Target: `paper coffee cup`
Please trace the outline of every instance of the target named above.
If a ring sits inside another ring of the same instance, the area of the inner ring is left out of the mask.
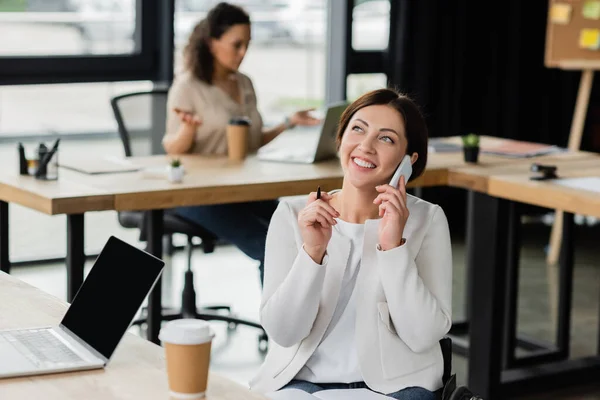
[[[231,119],[230,120],[227,129],[228,156],[231,161],[242,161],[247,157],[248,148],[250,121],[248,118],[242,117],[236,117]]]
[[[180,319],[169,322],[160,330],[159,338],[165,347],[168,380],[171,397],[177,399],[199,399],[204,397],[207,387],[210,361],[211,345],[214,334],[207,321],[195,319]]]

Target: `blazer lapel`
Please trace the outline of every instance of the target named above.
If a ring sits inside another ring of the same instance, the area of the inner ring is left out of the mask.
[[[323,290],[320,301],[318,314],[315,320],[310,334],[301,342],[300,347],[296,350],[291,362],[284,369],[274,376],[280,382],[285,383],[290,381],[301,369],[312,355],[320,343],[332,319],[339,298],[344,272],[347,266],[350,253],[350,239],[344,237],[340,235],[334,230],[332,237],[327,248],[328,260]],[[279,384],[274,386],[280,387]]]
[[[320,342],[333,316],[339,298],[343,277],[348,261],[350,253],[350,239],[338,234],[334,231],[332,237],[327,248],[328,260],[327,269],[324,284],[323,293],[319,307],[319,311],[313,327],[313,333],[303,341],[303,347],[314,349]]]
[[[346,270],[350,254],[351,244],[350,239],[344,236],[339,234],[334,230],[333,234],[327,249],[329,257],[325,284],[328,288],[322,301],[327,304],[327,309],[331,308],[331,315],[332,315],[337,304],[345,271]]]
[[[378,245],[378,231],[380,222],[380,218],[375,220],[367,220],[365,224],[363,243],[363,249],[361,266],[358,282],[364,282],[369,279],[369,277],[373,278],[378,276],[377,272],[375,271],[376,265],[374,258],[376,246]]]

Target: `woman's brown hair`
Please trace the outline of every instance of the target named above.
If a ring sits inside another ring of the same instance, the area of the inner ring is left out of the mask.
[[[184,59],[185,67],[198,79],[211,85],[214,66],[214,58],[210,49],[210,39],[218,39],[230,28],[235,25],[242,24],[246,24],[250,25],[250,17],[241,7],[227,3],[221,2],[214,7],[208,12],[207,16],[196,25],[193,30],[184,49]]]
[[[414,180],[422,174],[425,169],[427,163],[428,141],[428,131],[426,122],[423,115],[415,102],[407,96],[392,89],[380,89],[365,93],[346,108],[341,117],[338,126],[336,138],[338,150],[341,144],[341,141],[351,119],[356,112],[361,109],[373,105],[386,105],[392,108],[402,115],[404,121],[406,138],[408,143],[406,153],[407,155],[418,154],[418,159],[412,166],[413,171],[410,180]]]

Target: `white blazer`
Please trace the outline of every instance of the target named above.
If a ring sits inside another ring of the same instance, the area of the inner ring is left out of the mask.
[[[367,220],[365,226],[363,255],[355,289],[357,293],[355,337],[361,374],[370,389],[387,394],[412,386],[418,386],[434,391],[442,387],[443,361],[439,342],[448,332],[451,326],[452,260],[450,235],[446,216],[439,206],[408,195],[407,207],[410,213],[404,232],[405,244],[389,251],[382,251],[377,248],[379,220]],[[267,235],[265,265],[265,277],[260,313],[261,323],[270,338],[268,354],[257,375],[250,382],[251,389],[263,393],[279,390],[295,377],[317,348],[333,316],[350,250],[350,240],[334,230],[322,265],[316,264],[304,250],[297,220],[299,211],[306,205],[306,196],[282,199],[272,218]]]

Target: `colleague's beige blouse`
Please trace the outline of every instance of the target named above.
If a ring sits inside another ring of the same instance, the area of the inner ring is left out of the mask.
[[[195,113],[203,122],[197,129],[195,141],[189,152],[198,154],[213,155],[227,155],[227,147],[226,128],[231,117],[242,116],[250,117],[251,122],[249,148],[251,152],[255,151],[261,146],[263,121],[257,107],[256,95],[250,78],[241,73],[236,73],[241,92],[241,104],[237,102],[219,87],[205,83],[194,77],[191,73],[186,71],[176,77],[169,91],[167,103],[167,112],[166,135],[176,135],[182,122],[173,110],[175,108]]]

